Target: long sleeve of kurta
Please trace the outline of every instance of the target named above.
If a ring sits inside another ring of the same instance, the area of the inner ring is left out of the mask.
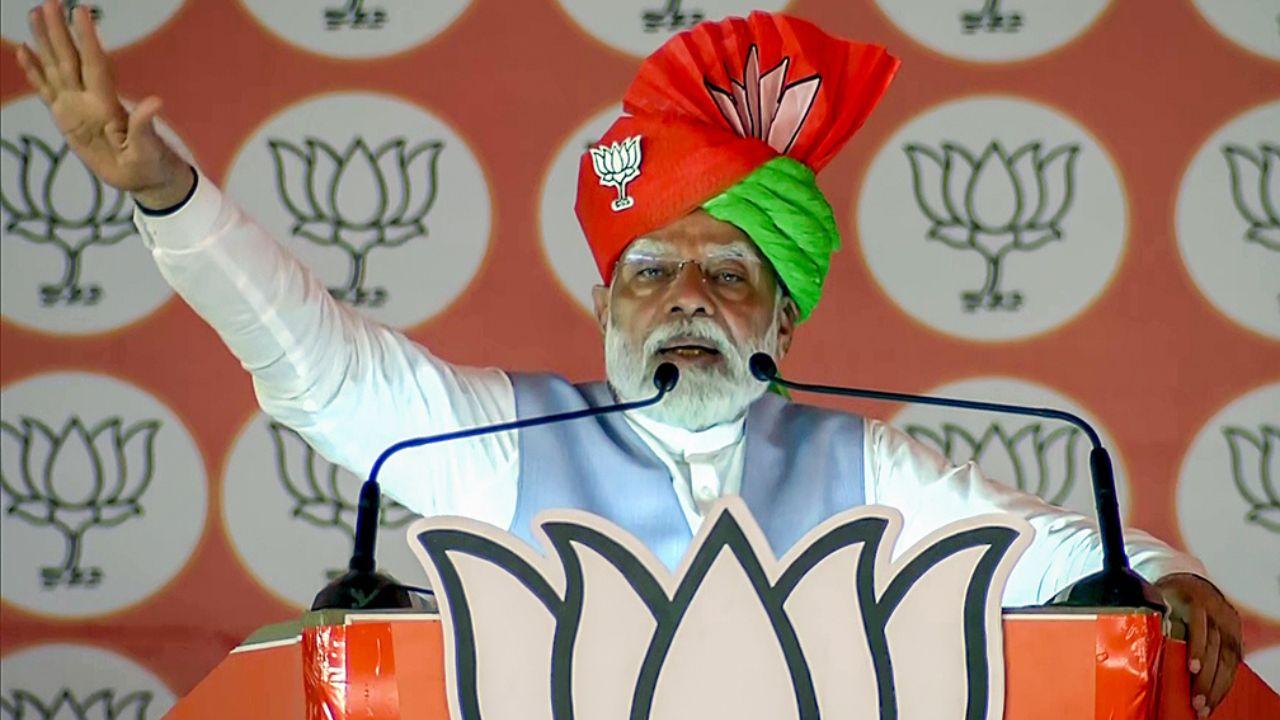
[[[262,410],[296,431],[323,456],[365,478],[381,450],[410,435],[434,433],[511,419],[515,409],[509,378],[500,370],[450,366],[400,333],[372,321],[333,299],[308,269],[227,198],[207,177],[200,176],[193,196],[179,210],[160,217],[135,210],[134,220],[162,275],[199,316],[212,326],[250,375]],[[422,514],[463,514],[505,527],[514,513],[515,436],[509,433],[401,453],[386,464],[380,478],[387,492]]]

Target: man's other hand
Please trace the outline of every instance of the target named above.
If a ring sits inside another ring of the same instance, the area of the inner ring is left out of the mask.
[[[118,98],[113,66],[101,43],[86,5],[75,7],[73,28],[68,27],[62,2],[47,0],[30,11],[28,17],[35,48],[22,44],[15,51],[16,58],[32,87],[37,91],[70,148],[94,175],[110,186],[132,193],[143,205],[158,209],[181,201],[194,181],[190,167],[157,135],[153,121],[162,104],[156,95],[141,100],[131,113],[125,110]]]
[[[1200,717],[1207,717],[1223,698],[1231,686],[1242,655],[1241,623],[1237,612],[1213,584],[1201,577],[1186,572],[1165,576],[1155,583],[1169,608],[1169,617],[1173,624],[1173,637],[1188,641],[1188,670],[1191,674],[1191,705]]]

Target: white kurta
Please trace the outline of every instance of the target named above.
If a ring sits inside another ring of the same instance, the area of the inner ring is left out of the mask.
[[[201,175],[193,197],[172,215],[154,216],[135,210],[134,219],[164,278],[215,329],[251,375],[258,400],[266,413],[297,431],[324,457],[365,478],[382,449],[406,437],[510,420],[516,415],[511,379],[500,369],[463,367],[446,363],[400,333],[370,320],[336,301],[309,271]],[[939,454],[882,421],[865,422],[864,458],[866,502],[898,508],[905,520],[899,551],[950,521],[982,513],[1009,512],[1029,520],[1037,536],[1008,582],[1005,605],[1041,603],[1072,581],[1100,567],[1102,552],[1096,525],[1087,517],[1048,505],[1039,498],[986,479],[972,462],[955,468]],[[380,478],[386,493],[420,515],[459,514],[508,528],[515,513],[519,445],[513,432],[419,449],[400,454],[384,465]],[[740,490],[745,442],[741,420],[696,433],[629,415],[631,425],[667,466],[687,520],[695,530],[705,511],[718,497]],[[1202,564],[1144,533],[1130,529],[1126,543],[1136,570],[1150,580],[1175,572],[1205,574]]]

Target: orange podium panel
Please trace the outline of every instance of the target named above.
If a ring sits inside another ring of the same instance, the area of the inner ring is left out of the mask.
[[[309,613],[298,622],[264,628],[245,641],[169,712],[170,720],[219,720],[236,717],[263,717],[306,720],[443,720],[449,717],[446,698],[442,626],[437,615],[396,611],[372,613],[324,611]],[[1007,720],[1192,720],[1185,644],[1161,637],[1159,616],[1146,611],[1038,609],[1005,612],[1004,621]],[[1254,720],[1280,717],[1280,697],[1243,664],[1231,691],[1213,716],[1214,720]]]

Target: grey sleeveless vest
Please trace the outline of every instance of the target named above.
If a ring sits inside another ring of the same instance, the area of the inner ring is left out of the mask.
[[[532,521],[541,510],[573,507],[607,518],[645,543],[670,569],[678,566],[691,540],[691,532],[676,495],[668,468],[618,413],[519,431],[518,502],[510,531],[532,543]],[[750,406],[745,423],[746,442],[741,497],[761,526],[776,555],[782,555],[809,530],[836,513],[865,502],[863,470],[863,420],[860,416],[792,403],[769,392]],[[523,418],[615,403],[606,383],[575,385],[555,375],[512,373],[517,416]]]

